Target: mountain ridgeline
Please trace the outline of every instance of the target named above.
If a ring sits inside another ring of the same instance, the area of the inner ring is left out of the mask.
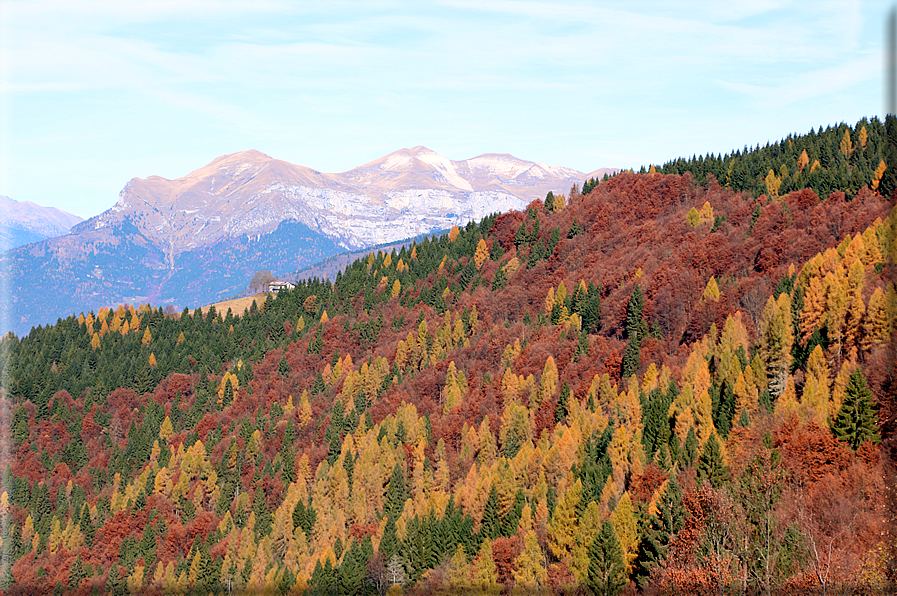
[[[724,178],[685,173],[623,173],[586,184],[586,194],[554,195],[349,264],[333,280],[307,279],[243,313],[200,311],[166,314],[160,306],[126,305],[80,313],[0,342],[3,377],[0,424],[10,430],[0,471],[0,587],[7,593],[214,593],[342,594],[427,593],[620,593],[625,589],[654,593],[887,592],[894,585],[892,504],[888,497],[897,410],[893,373],[897,306],[897,210],[869,183],[849,193],[837,188],[823,197],[809,188],[757,195],[721,185]]]
[[[254,272],[268,269],[279,275],[294,273],[338,253],[392,243],[476,221],[493,212],[521,208],[534,199],[571,187],[586,175],[576,170],[521,160],[508,155],[488,154],[462,161],[451,161],[424,147],[406,148],[342,174],[327,174],[272,158],[255,150],[226,155],[180,179],[168,180],[157,176],[129,181],[112,208],[75,226],[69,234],[0,254],[1,281],[22,291],[13,293],[7,306],[8,320],[0,322],[0,331],[26,332],[34,325],[50,323],[71,312],[95,310],[107,304],[147,302],[160,305],[195,306],[219,301],[243,292]]]

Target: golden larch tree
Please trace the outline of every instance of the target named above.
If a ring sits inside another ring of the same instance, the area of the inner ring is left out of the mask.
[[[485,240],[481,238],[478,243],[475,251],[474,260],[475,264],[478,269],[482,268],[483,264],[488,258],[489,254],[489,250]]]
[[[809,164],[809,158],[806,150],[803,150],[798,158],[797,164],[799,172],[803,172],[804,168]]]
[[[633,564],[637,555],[638,547],[637,517],[629,493],[624,493],[610,517],[610,520],[613,525],[619,541],[627,571],[627,574],[631,574]]]
[[[887,318],[887,311],[885,299],[885,295],[881,287],[877,287],[870,297],[865,316],[862,323],[861,344],[861,348],[865,351],[869,351],[873,346],[885,343],[888,339],[889,333]]]
[[[826,298],[825,289],[819,276],[814,275],[810,278],[809,285],[804,295],[804,303],[800,318],[800,330],[803,341],[806,342],[816,329],[822,320],[825,313],[826,305]]]
[[[582,495],[582,482],[578,478],[575,483],[566,490],[557,504],[548,529],[548,546],[554,556],[563,561],[569,561],[576,542],[578,531],[578,516],[577,512]]]
[[[702,301],[718,301],[720,297],[720,293],[718,285],[714,276],[709,279],[702,296]]]
[[[770,395],[775,399],[784,391],[786,379],[791,363],[791,351],[794,339],[793,334],[790,295],[786,292],[782,292],[777,300],[772,297],[768,299],[761,316],[759,333],[760,353],[765,365]]]
[[[538,403],[542,404],[553,398],[557,391],[558,379],[558,371],[553,356],[549,355],[546,360],[539,386],[537,398]]]
[[[853,145],[851,137],[849,128],[845,130],[845,131],[840,142],[839,147],[840,152],[846,157],[850,157],[853,151]]]
[[[769,196],[774,198],[778,196],[779,190],[781,186],[782,180],[778,177],[773,169],[770,169],[765,179],[765,183]]]
[[[821,426],[825,427],[831,418],[830,405],[831,393],[829,388],[830,378],[830,370],[828,366],[821,346],[817,345],[811,353],[808,359],[802,398],[801,402],[811,413],[812,418]]]
[[[525,534],[523,550],[514,562],[516,569],[513,574],[517,588],[525,593],[540,593],[548,587],[548,577],[545,558],[535,532],[531,530]]]

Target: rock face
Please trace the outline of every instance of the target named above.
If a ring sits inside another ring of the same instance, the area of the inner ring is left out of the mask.
[[[575,170],[520,160],[509,155],[489,154],[463,161],[451,161],[424,147],[401,150],[342,174],[328,174],[278,160],[257,151],[245,151],[223,156],[175,181],[156,176],[132,179],[121,192],[114,207],[74,226],[69,234],[15,249],[0,256],[8,288],[13,289],[0,331],[25,332],[33,325],[55,321],[57,317],[114,304],[149,302],[156,305],[196,306],[228,298],[244,290],[255,271],[266,268],[278,274],[292,273],[342,251],[367,248],[461,225],[493,213],[522,208],[550,192],[563,193],[589,176]]]
[[[153,177],[131,180],[121,192],[118,202],[109,210],[85,223],[80,229],[99,229],[130,218],[142,233],[172,255],[212,244],[222,239],[273,231],[282,220],[295,220],[324,235],[350,250],[395,241],[479,219],[490,213],[518,209],[551,191],[560,192],[583,179],[584,174],[575,170],[524,161],[508,155],[489,154],[463,161],[451,161],[424,147],[401,150],[342,174],[327,174],[272,158],[258,151],[246,151],[222,156],[197,171],[176,180]]]
[[[17,201],[5,196],[0,196],[0,252],[49,238],[67,234],[72,227],[83,220],[78,216],[50,207],[44,207],[28,201]]]

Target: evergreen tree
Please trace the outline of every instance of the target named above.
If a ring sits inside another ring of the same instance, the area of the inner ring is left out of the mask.
[[[637,373],[641,365],[640,358],[640,341],[635,337],[631,337],[627,344],[622,361],[621,368],[621,377],[624,378],[631,376]]]
[[[124,596],[127,592],[127,587],[125,579],[121,576],[119,565],[114,563],[108,574],[106,582],[106,593],[112,596]]]
[[[866,441],[881,443],[881,438],[878,428],[878,418],[872,399],[872,394],[868,387],[861,371],[858,367],[850,376],[844,395],[844,400],[832,427],[832,431],[836,438],[849,444],[853,450],[858,449],[860,445]]]
[[[724,463],[720,446],[715,432],[710,435],[705,445],[697,465],[697,478],[699,482],[707,481],[715,488],[720,488],[728,479],[728,472]]]
[[[671,478],[660,498],[657,514],[649,514],[642,532],[634,574],[638,585],[641,590],[647,585],[651,574],[666,558],[669,544],[679,531],[684,526],[686,515],[681,489],[675,478]]]
[[[395,520],[401,515],[408,497],[403,471],[399,463],[395,464],[385,497],[383,513],[389,518]]]
[[[897,117],[892,114],[888,114],[885,118],[885,125],[886,133],[885,138],[886,144],[884,150],[884,160],[886,164],[886,168],[880,182],[879,189],[881,195],[887,199],[897,190]]]
[[[69,587],[72,591],[76,590],[87,577],[86,571],[80,554],[80,552],[75,561],[71,566],[69,572],[69,581],[68,583]]]
[[[501,533],[501,520],[499,514],[498,494],[495,485],[493,484],[490,491],[484,510],[479,536],[483,538],[491,540],[497,538]]]
[[[399,544],[396,532],[395,518],[391,517],[387,517],[387,521],[379,547],[379,551],[384,561],[390,561],[393,556],[397,554]]]
[[[642,313],[644,306],[644,297],[639,285],[636,284],[630,296],[627,306],[625,325],[626,337],[630,339],[640,339],[641,335],[640,332],[642,325]]]
[[[556,408],[555,417],[555,422],[560,422],[566,418],[567,414],[568,401],[571,395],[571,390],[568,382],[565,381],[560,392]]]
[[[693,465],[698,457],[698,443],[693,427],[689,429],[683,449],[680,455],[680,460],[685,467]],[[676,437],[673,434],[671,441]]]
[[[627,581],[622,551],[613,526],[609,521],[604,521],[600,531],[590,547],[587,586],[596,596],[615,596],[620,593],[625,586]]]
[[[361,593],[363,586],[364,570],[364,566],[367,562],[364,558],[360,544],[353,540],[350,547],[343,560],[338,570],[337,574],[339,593],[353,596]]]

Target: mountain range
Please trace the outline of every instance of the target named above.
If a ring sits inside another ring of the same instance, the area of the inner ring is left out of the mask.
[[[14,288],[5,329],[20,332],[70,313],[120,303],[143,303],[197,306],[242,292],[254,272],[265,268],[280,274],[295,272],[332,254],[406,239],[478,220],[490,213],[519,209],[551,192],[559,193],[588,178],[613,170],[601,170],[587,174],[572,169],[531,162],[502,154],[488,154],[462,161],[452,161],[424,147],[400,150],[341,174],[329,174],[275,159],[255,150],[224,155],[184,177],[170,180],[157,176],[130,180],[111,209],[74,226],[69,234],[11,250],[0,257],[9,278],[7,287]]]
[[[70,213],[51,207],[44,207],[28,201],[17,201],[5,196],[0,196],[0,251],[4,251],[31,243],[58,236],[68,233],[72,227],[83,220],[79,217]]]

